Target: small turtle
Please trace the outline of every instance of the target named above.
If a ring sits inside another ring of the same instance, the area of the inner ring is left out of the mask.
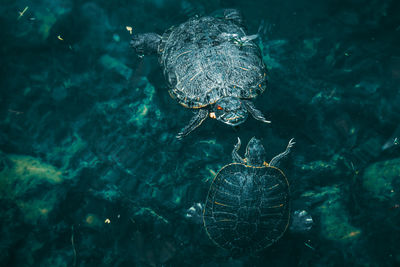
[[[285,151],[274,157],[268,164],[265,160],[266,153],[260,141],[254,137],[248,143],[244,159],[239,156],[238,151],[241,144],[239,139],[232,152],[232,157],[234,162],[223,167],[212,181],[204,207],[198,204],[188,210],[187,217],[194,217],[202,210],[202,218],[205,229],[210,239],[220,247],[236,253],[249,252],[257,252],[272,245],[282,237],[291,221],[291,229],[297,231],[310,230],[313,218],[305,211],[296,211],[290,217],[290,193],[288,180],[283,172],[279,167],[281,162],[289,153],[294,144],[293,139],[290,140]]]
[[[195,17],[180,25],[169,29],[161,36],[155,33],[134,34],[130,44],[139,55],[158,53],[159,60],[170,89],[169,94],[180,104],[187,108],[193,109],[195,114],[187,125],[178,134],[176,138],[180,139],[187,135],[196,128],[208,117],[215,119],[232,126],[238,125],[246,121],[249,112],[256,119],[266,123],[270,123],[249,99],[255,98],[265,90],[267,82],[266,75],[267,70],[261,56],[260,49],[253,41],[258,35],[247,35],[242,25],[242,18],[240,12],[234,9],[225,9],[223,17],[210,16],[202,17]]]

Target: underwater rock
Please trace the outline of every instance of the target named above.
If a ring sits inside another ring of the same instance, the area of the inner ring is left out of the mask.
[[[96,214],[90,213],[85,217],[84,221],[84,225],[91,228],[98,229],[102,228],[104,225],[106,219],[102,221]]]
[[[390,160],[377,162],[367,167],[363,173],[362,182],[364,189],[368,191],[373,197],[379,200],[386,200],[393,199],[398,193],[400,182],[400,158]]]
[[[60,249],[55,251],[53,250],[49,257],[45,258],[41,261],[41,266],[63,267],[72,266],[68,263],[71,261],[71,255],[69,255],[69,251],[68,251],[64,249]]]
[[[117,59],[106,54],[106,55],[101,56],[99,60],[100,64],[106,69],[110,71],[114,71],[125,78],[125,79],[129,79],[131,77],[132,73],[132,69],[128,67],[123,63]]]
[[[68,95],[68,91],[66,87],[62,86],[58,86],[54,88],[53,87],[51,95],[54,100],[57,101],[61,101],[65,99]]]
[[[151,122],[151,120],[155,119],[159,122],[161,119],[161,112],[158,108],[153,101],[155,94],[155,89],[153,85],[148,81],[146,77],[142,77],[142,81],[146,86],[143,88],[135,88],[136,93],[142,95],[143,98],[137,101],[130,104],[129,107],[133,112],[131,117],[127,123],[134,124],[140,128],[147,126],[155,122]]]
[[[364,91],[369,94],[373,94],[377,92],[380,88],[381,86],[380,82],[376,81],[363,80],[365,81],[361,81],[354,86],[357,89],[355,90],[360,90]]]
[[[334,154],[331,158],[331,159],[327,161],[319,160],[313,161],[306,163],[301,163],[299,167],[301,170],[306,172],[310,174],[314,177],[322,177],[327,175],[335,177],[339,177],[344,176],[342,175],[346,173],[346,169],[343,168],[345,159],[342,155],[338,154]]]
[[[63,173],[53,166],[43,162],[40,160],[29,156],[15,155],[2,155],[1,161],[0,180],[0,199],[14,202],[23,214],[26,222],[31,224],[35,224],[41,219],[46,219],[48,215],[53,209],[56,204],[59,200],[61,195],[60,188],[54,186],[63,182],[64,178]]]
[[[61,170],[68,170],[69,174],[68,177],[74,176],[72,174],[78,171],[77,168],[75,171],[69,170],[71,164],[79,153],[85,150],[87,146],[87,142],[80,137],[75,131],[74,133],[68,136],[63,140],[59,146],[55,146],[49,149],[48,153],[47,160],[57,160],[62,163],[60,169]],[[97,163],[95,162],[91,164],[87,164],[87,162],[83,161],[78,163],[82,166],[93,165]]]
[[[269,40],[264,42],[260,40],[258,44],[261,50],[263,56],[263,60],[266,65],[268,69],[282,69],[283,67],[281,61],[285,54],[286,50],[285,50],[288,44],[288,40]]]
[[[121,198],[121,194],[120,191],[117,186],[113,185],[107,185],[104,189],[100,191],[94,190],[90,190],[93,195],[100,198],[108,201],[113,202]],[[112,183],[114,178],[115,179],[117,179],[113,176],[109,176],[111,177],[109,182]]]
[[[30,233],[24,238],[25,242],[23,243],[21,248],[18,251],[16,256],[17,260],[17,262],[16,266],[21,266],[25,265],[22,263],[27,263],[27,266],[31,266],[35,265],[36,260],[35,257],[38,251],[39,251],[45,246],[45,242],[40,242],[35,234],[36,233]]]
[[[303,42],[301,54],[304,59],[305,60],[309,60],[314,56],[316,55],[318,51],[317,46],[318,48],[318,43],[320,42],[321,38],[315,38],[311,39],[307,39],[303,40]]]
[[[357,171],[363,169],[372,161],[378,157],[381,152],[382,147],[385,141],[379,136],[375,136],[377,137],[372,137],[358,145],[352,148],[351,151],[345,151],[346,161]]]
[[[146,266],[161,266],[175,255],[177,249],[175,245],[173,240],[165,239],[160,239],[160,237],[153,237],[138,231],[133,234],[132,241],[135,248],[134,254],[136,258]]]
[[[335,186],[323,187],[316,191],[311,191],[303,193],[302,196],[307,198],[313,201],[321,203],[311,213],[317,212],[316,216],[320,220],[315,222],[320,225],[321,235],[326,239],[339,242],[352,242],[361,235],[361,230],[351,224],[348,212],[347,212],[344,204],[341,200],[344,194],[340,188]]]

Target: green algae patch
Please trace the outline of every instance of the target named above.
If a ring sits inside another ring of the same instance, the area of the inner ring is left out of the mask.
[[[364,189],[368,191],[374,198],[381,200],[385,200],[393,198],[395,193],[395,188],[394,184],[395,180],[400,181],[400,158],[389,160],[375,163],[366,168],[363,174],[362,183]]]
[[[346,212],[344,212],[343,205],[337,200],[333,201],[327,201],[317,209],[321,212],[321,229],[323,234],[327,239],[335,241],[342,241],[346,242],[358,237],[361,233],[361,230],[355,227],[350,224],[348,216]]]
[[[62,172],[50,164],[45,163],[38,159],[30,156],[18,155],[2,155],[1,161],[0,182],[0,199],[14,202],[23,214],[26,221],[30,223],[36,223],[39,219],[44,218],[50,213],[58,200],[59,194],[54,190],[48,190],[56,185],[61,183],[64,179]],[[45,191],[41,188],[45,186]]]
[[[102,227],[106,222],[105,223],[106,218],[103,222],[96,214],[89,213],[85,218],[83,224],[88,227],[93,228],[97,228],[97,229]]]
[[[161,119],[161,112],[158,107],[154,104],[153,100],[156,92],[154,86],[146,79],[148,78],[143,78],[141,81],[147,85],[143,89],[139,88],[135,88],[137,92],[142,98],[140,102],[135,102],[129,105],[129,106],[133,111],[132,117],[130,118],[128,122],[133,124],[140,128],[142,128],[148,124],[151,124],[152,117],[158,121]]]
[[[24,192],[36,184],[43,182],[47,182],[53,184],[61,183],[63,179],[62,172],[53,166],[49,164],[43,162],[38,159],[29,156],[15,155],[10,155],[7,159],[3,159],[3,164],[6,165],[0,173],[0,177],[1,185],[0,190],[11,189],[2,187],[5,186],[10,185],[15,185],[14,189],[14,193]]]
[[[330,187],[323,187],[317,192],[311,191],[303,193],[302,197],[310,198],[321,203],[315,210],[319,214],[321,234],[326,239],[339,242],[352,242],[361,235],[361,230],[351,224],[349,215],[344,205],[340,199],[343,195],[340,188],[334,186]]]

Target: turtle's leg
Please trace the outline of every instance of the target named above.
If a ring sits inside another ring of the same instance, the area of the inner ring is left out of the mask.
[[[186,211],[185,217],[197,224],[201,224],[203,221],[203,210],[204,208],[202,204],[200,203],[196,203]]]
[[[132,38],[130,45],[135,49],[136,53],[141,54],[153,54],[157,53],[158,49],[158,45],[160,44],[161,40],[161,36],[155,33],[144,33],[142,34],[135,34]]]
[[[241,12],[237,9],[224,9],[224,15],[225,19],[231,20],[236,22],[237,24],[242,25],[243,23],[243,18]]]
[[[234,163],[243,163],[243,164],[245,163],[244,159],[239,156],[238,151],[239,150],[241,145],[241,141],[239,137],[238,138],[238,142],[234,147],[233,151],[232,152],[232,158]]]
[[[290,230],[296,232],[305,232],[311,229],[313,222],[311,215],[309,215],[307,211],[303,210],[297,210],[292,214],[291,219],[292,217],[291,221]]]
[[[285,151],[279,154],[272,159],[269,163],[270,166],[279,167],[280,164],[282,159],[283,159],[290,153],[291,149],[295,143],[294,140],[294,138],[291,138],[289,142]]]
[[[203,121],[208,117],[209,113],[209,111],[205,109],[198,109],[198,110],[189,122],[189,124],[185,127],[178,133],[176,137],[177,139],[181,139],[187,135],[199,126],[200,126]]]
[[[248,100],[242,100],[248,112],[252,115],[254,119],[261,121],[265,123],[271,123],[271,121],[266,120],[263,114],[257,109],[255,107],[252,101]]]

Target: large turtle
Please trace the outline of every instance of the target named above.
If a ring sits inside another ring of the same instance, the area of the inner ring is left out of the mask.
[[[134,34],[130,44],[138,54],[149,54],[158,53],[160,63],[167,81],[170,88],[169,93],[174,98],[183,106],[194,110],[195,114],[187,126],[178,133],[177,138],[182,138],[199,126],[207,117],[211,117],[229,125],[235,126],[245,122],[249,112],[256,119],[266,123],[270,123],[249,99],[254,98],[265,90],[267,81],[266,76],[266,69],[259,48],[253,41],[258,35],[247,35],[242,25],[242,18],[240,12],[235,9],[225,9],[223,17],[212,16],[200,17],[195,17],[180,25],[169,29],[161,36],[155,33]]]
[[[198,204],[189,209],[188,217],[193,217],[196,211],[202,210],[203,214],[202,218],[206,232],[212,241],[220,247],[237,253],[246,252],[257,252],[272,245],[283,236],[291,221],[293,230],[300,231],[311,229],[312,219],[305,211],[297,211],[291,214],[290,205],[290,193],[288,181],[284,173],[279,167],[282,161],[289,153],[294,144],[293,139],[290,140],[285,151],[274,157],[268,164],[265,160],[266,153],[260,141],[254,137],[249,142],[246,148],[245,159],[241,158],[238,153],[241,144],[239,139],[232,152],[233,163],[224,166],[215,177],[210,187],[204,207]]]

